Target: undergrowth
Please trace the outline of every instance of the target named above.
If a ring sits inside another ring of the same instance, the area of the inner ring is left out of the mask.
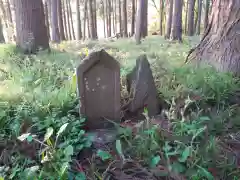
[[[227,179],[240,178],[240,173],[237,167],[238,157],[233,154],[236,150],[230,146],[229,142],[237,139],[237,132],[240,126],[239,119],[239,107],[229,103],[229,99],[240,87],[238,80],[229,74],[219,73],[209,67],[196,68],[192,65],[184,65],[184,60],[189,49],[197,43],[196,39],[185,39],[184,44],[177,44],[166,41],[158,37],[149,37],[138,46],[131,40],[122,39],[114,42],[107,41],[78,43],[65,42],[54,47],[51,54],[43,51],[37,55],[27,56],[21,54],[11,45],[1,45],[0,50],[0,131],[0,177],[7,179],[74,179],[102,179],[103,175],[90,159],[91,164],[90,173],[72,163],[77,161],[77,156],[82,150],[91,146],[91,137],[86,136],[83,126],[85,119],[81,118],[78,113],[79,106],[76,91],[76,81],[75,68],[86,55],[92,51],[103,48],[121,63],[121,76],[125,76],[134,66],[136,58],[142,53],[146,53],[151,65],[159,92],[159,96],[167,102],[169,107],[165,112],[167,119],[167,129],[162,127],[157,123],[148,118],[146,109],[146,121],[138,123],[134,127],[122,128],[118,127],[120,136],[116,143],[117,155],[113,155],[107,151],[98,150],[97,156],[109,163],[115,160],[115,157],[132,159],[151,170],[154,175],[174,178],[174,176],[184,177],[188,179],[212,179],[216,178]],[[77,170],[72,171],[74,165]],[[27,150],[31,151],[24,154]]]

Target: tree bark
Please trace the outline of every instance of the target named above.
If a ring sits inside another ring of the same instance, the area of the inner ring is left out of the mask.
[[[216,68],[217,70],[227,72],[231,72],[235,75],[240,76],[240,63],[239,59],[240,59],[239,53],[240,49],[239,50],[240,44],[239,46],[240,38],[239,34],[240,18],[240,1],[232,0],[215,0],[213,2],[211,14],[209,23],[201,41],[195,49],[190,51],[189,56],[188,54],[187,60],[195,59],[199,63],[209,64]]]
[[[139,0],[138,5],[137,12],[136,27],[136,32],[135,36],[136,44],[141,44],[141,40],[143,31],[143,22],[144,10],[145,0]]]
[[[136,6],[135,2],[137,1],[133,0],[132,1],[132,12],[131,27],[131,36],[133,36],[135,32],[135,24],[136,10],[135,12],[136,7],[134,6]]]
[[[16,41],[17,46],[25,52],[23,53],[34,53],[38,51],[36,50],[43,49],[49,49],[49,40],[47,35],[47,31],[45,23],[44,11],[43,6],[42,0],[17,0],[16,2],[15,0],[16,10],[16,30],[17,34]]]
[[[50,40],[50,30],[49,19],[49,15],[48,8],[49,10],[48,3],[49,5],[48,1],[45,1],[44,3],[45,17],[45,22],[47,31],[47,35]]]
[[[108,37],[111,37],[112,31],[111,26],[112,28],[111,15],[111,0],[107,0],[107,8],[106,6],[107,10],[107,21],[108,35],[107,33]]]
[[[198,0],[198,16],[196,17],[198,17],[197,21],[196,34],[199,35],[200,35],[201,23],[201,19],[202,15],[201,17],[202,13],[202,0]]]
[[[168,39],[170,38],[172,25],[173,8],[173,0],[167,0],[167,15],[166,20],[167,18],[166,23],[167,21],[166,27],[166,31],[165,38]]]
[[[68,4],[69,13],[70,21],[71,28],[72,32],[72,39],[75,40],[76,40],[74,28],[73,23],[72,12],[71,3],[70,5],[70,0],[67,0]]]
[[[84,22],[83,27],[84,25],[83,30],[83,37],[85,41],[86,35],[86,31],[87,17],[87,11],[88,13],[87,8],[87,0],[85,0],[84,3]]]
[[[51,27],[52,33],[52,41],[55,43],[60,43],[60,35],[58,25],[58,12],[57,5],[58,1],[57,3],[58,0],[52,0],[51,7],[51,21],[52,29]]]
[[[93,14],[94,28],[94,36],[96,40],[98,38],[97,29],[97,11],[96,0],[93,0]]]
[[[206,8],[205,9],[204,22],[204,29],[205,31],[208,25],[208,20],[209,12],[210,4],[210,0],[206,0],[205,2]]]
[[[123,25],[123,37],[128,37],[128,26],[127,11],[127,4],[126,0],[123,0],[122,5],[122,13],[123,17],[122,21]]]
[[[189,7],[188,9],[189,5],[189,0],[186,0],[185,14],[185,22],[184,26],[185,24],[184,28],[185,36],[187,34],[188,30],[188,11]]]
[[[159,26],[159,35],[161,35],[162,37],[163,33],[163,26],[164,12],[164,1],[162,0],[160,0],[160,8],[159,17],[159,21],[160,25]]]
[[[59,30],[60,36],[60,40],[66,40],[64,30],[63,20],[62,5],[62,0],[58,0],[57,2],[58,16]]]
[[[76,13],[77,19],[76,17],[77,21],[77,40],[81,40],[82,38],[81,24],[80,11],[80,1],[78,0],[76,0]]]
[[[142,32],[143,30],[142,35],[144,39],[148,34],[148,0],[145,0],[144,3],[145,3],[143,9],[144,13],[143,11],[143,22],[142,27],[143,25],[142,29],[143,28]]]
[[[66,13],[66,17],[67,23],[68,34],[69,40],[70,40],[74,39],[72,37],[71,31],[70,20],[70,12],[68,4],[68,0],[64,0],[65,4],[66,11],[65,9]]]
[[[121,11],[122,7],[121,9],[122,4],[121,6],[121,0],[118,0],[118,4],[119,8],[118,6],[119,14],[119,31],[121,38],[123,36],[123,32],[122,27],[123,29],[122,24],[122,9]]]
[[[66,10],[64,0],[63,0],[61,4],[62,4],[62,15],[63,19],[64,31],[65,39],[69,40],[69,37],[67,25],[66,13],[65,12]]]
[[[194,34],[194,14],[195,0],[188,0],[189,3],[188,8],[189,8],[188,11],[188,36],[193,36]]]
[[[90,37],[89,35],[90,39],[92,39],[93,40],[97,38],[95,38],[94,25],[94,19],[93,15],[94,16],[93,11],[93,7],[92,3],[93,5],[92,1],[94,0],[88,0],[88,6],[89,4],[88,8],[90,8],[88,10],[89,14],[88,15],[89,23]]]
[[[5,43],[5,39],[3,33],[2,19],[0,17],[0,43]]]
[[[182,42],[182,12],[183,0],[174,0],[174,7],[173,20],[172,25],[171,40],[179,40],[177,41]]]

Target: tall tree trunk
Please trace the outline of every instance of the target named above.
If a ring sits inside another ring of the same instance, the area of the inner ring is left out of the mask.
[[[122,9],[121,11],[122,7],[121,0],[118,0],[118,4],[119,8],[118,6],[119,14],[119,31],[121,38],[123,35],[123,30],[122,27],[123,29],[122,24]]]
[[[135,24],[136,10],[135,12],[136,7],[134,6],[136,6],[135,2],[137,1],[133,0],[132,1],[132,12],[131,27],[131,36],[133,36],[135,32]]]
[[[102,8],[101,6],[102,10],[102,16],[104,31],[104,38],[106,38],[106,23],[105,25],[106,21],[106,15],[105,8],[106,10],[105,5],[106,7],[105,1],[102,1]]]
[[[112,17],[112,21],[113,33],[115,36],[116,32],[115,20],[114,13],[114,0],[111,1],[112,9],[111,7],[112,12],[111,10]]]
[[[115,23],[115,36],[119,31],[117,29],[117,2],[118,1],[114,0],[115,3],[113,4],[115,5],[114,8],[114,15],[115,21],[114,19]]]
[[[127,11],[127,4],[126,0],[123,0],[122,5],[122,13],[123,17],[122,21],[123,25],[123,37],[128,37],[128,30],[127,25],[128,27]]]
[[[59,27],[60,39],[63,40],[61,41],[66,40],[64,30],[63,20],[62,5],[62,0],[58,0],[57,3],[58,15],[58,19]]]
[[[76,40],[74,28],[73,23],[72,12],[71,3],[70,5],[70,0],[67,0],[68,4],[69,13],[70,21],[71,28],[72,32],[72,36],[73,40]]]
[[[189,1],[188,9],[189,7],[188,12],[188,36],[193,36],[194,34],[194,14],[195,0],[189,0],[188,3]]]
[[[172,25],[173,9],[173,0],[167,0],[167,15],[166,20],[167,18],[166,23],[166,31],[165,38],[168,39],[170,38]]]
[[[201,23],[202,8],[202,0],[198,0],[198,17],[196,30],[196,34],[199,35],[200,35]]]
[[[80,13],[80,5],[79,0],[76,0],[76,13],[77,19],[76,17],[77,21],[77,40],[81,40],[82,38],[81,22]]]
[[[37,50],[42,49],[49,49],[49,40],[47,35],[47,31],[45,23],[44,12],[42,0],[17,0],[16,2],[15,0],[16,10],[16,30],[17,34],[16,39],[17,46],[21,49],[26,53],[35,53]]]
[[[94,28],[94,36],[96,40],[98,38],[97,29],[97,9],[96,0],[93,0],[93,14]]]
[[[205,6],[206,4],[204,19],[204,29],[205,31],[208,25],[208,20],[209,12],[210,4],[210,0],[205,0]]]
[[[52,33],[52,41],[55,43],[60,43],[60,35],[58,25],[58,13],[57,4],[57,0],[52,0],[51,7],[51,14],[52,12],[51,17]]]
[[[111,18],[111,0],[107,0],[107,21],[108,35],[107,33],[108,37],[111,37],[112,32],[111,27],[112,27]]]
[[[143,1],[145,2],[144,7],[143,11],[144,9],[143,18],[144,18],[143,21],[143,31],[142,36],[145,38],[148,34],[148,0]]]
[[[185,26],[184,31],[186,35],[188,31],[187,32],[188,24],[188,13],[189,7],[188,9],[189,5],[189,0],[186,0],[186,4],[185,13],[185,24],[184,24]]]
[[[239,54],[240,48],[239,50],[240,44],[239,46],[240,38],[239,34],[240,18],[240,5],[239,1],[233,0],[215,0],[213,2],[211,14],[209,24],[205,31],[202,39],[196,48],[188,55],[188,59],[195,59],[197,63],[209,64],[216,68],[217,70],[227,72],[231,72],[236,75],[240,77],[240,67]]]
[[[171,39],[174,40],[179,40],[177,41],[182,42],[182,14],[183,0],[174,0],[174,9],[172,25]]]
[[[138,5],[137,12],[136,27],[136,35],[135,33],[136,44],[140,44],[141,42],[141,38],[143,35],[142,36],[143,30],[143,25],[144,21],[143,23],[144,18],[143,20],[144,16],[144,12],[145,0],[139,0]]]
[[[49,15],[48,8],[49,10],[48,3],[49,5],[48,1],[45,1],[44,3],[45,17],[45,22],[47,31],[47,35],[50,40],[50,30],[49,19]]]
[[[0,43],[5,43],[5,39],[3,33],[2,19],[0,17]]]
[[[68,34],[69,40],[73,40],[71,31],[70,20],[70,12],[69,8],[68,3],[69,0],[64,0],[65,4],[66,11],[65,9],[66,13],[66,17],[67,23]]]
[[[93,6],[92,8],[93,5],[92,4],[93,0],[88,0],[89,4],[88,2],[89,7],[88,5],[89,10],[88,8],[89,15],[88,13],[89,24],[87,25],[89,25],[90,35],[89,34],[90,39],[94,40],[95,39],[94,24],[94,19],[93,15],[94,17],[93,10]]]
[[[164,12],[164,1],[162,0],[160,0],[160,10],[159,15],[160,13],[159,20],[160,20],[159,22],[160,24],[159,29],[159,33],[162,37],[163,33],[163,26]]]
[[[61,5],[62,3],[62,13],[63,21],[64,31],[65,39],[69,40],[70,38],[69,37],[67,25],[66,12],[65,14],[66,9],[65,5],[64,0],[62,0]]]
[[[86,35],[86,31],[87,17],[87,11],[88,13],[87,6],[87,0],[85,0],[84,3],[84,23],[83,27],[84,25],[83,30],[83,37],[85,41]]]

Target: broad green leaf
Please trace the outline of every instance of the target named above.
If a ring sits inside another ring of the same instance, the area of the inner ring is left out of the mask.
[[[32,142],[33,138],[30,134],[27,138],[28,143],[29,142]]]
[[[64,129],[65,130],[69,123],[66,123],[62,125],[57,133],[57,137],[58,136],[63,133]]]
[[[53,128],[51,127],[50,126],[47,130],[47,131],[44,137],[44,142],[50,138],[52,136],[53,132]]]
[[[203,116],[199,118],[201,121],[210,121],[211,119],[210,118],[206,116]]]
[[[79,172],[75,178],[75,180],[86,180],[86,176],[84,172]]]
[[[97,156],[100,157],[103,161],[108,160],[112,158],[111,154],[109,152],[105,151],[99,149],[97,152]]]
[[[4,178],[2,177],[0,177],[0,180],[4,180]]]
[[[69,156],[73,155],[73,146],[70,145],[66,147],[64,152],[66,156]]]
[[[203,177],[204,176],[209,180],[214,180],[214,178],[212,174],[204,168],[202,168],[202,167],[197,165],[197,166],[200,170],[200,173]]]
[[[160,161],[161,159],[159,155],[155,156],[151,159],[150,167],[151,165],[152,169],[153,167],[157,167],[156,166]]]
[[[124,158],[124,155],[122,149],[121,141],[120,140],[116,140],[116,149],[120,157]]]
[[[189,150],[191,150],[189,145],[188,147],[186,147],[184,151],[183,150],[182,155],[179,159],[180,162],[185,162],[190,154],[191,151]]]
[[[171,166],[172,167],[172,171],[176,173],[183,173],[186,169],[186,167],[182,165],[182,164],[178,162],[174,162]]]
[[[61,176],[63,176],[66,171],[67,171],[69,163],[67,162],[66,162],[62,164],[61,170],[60,173],[61,171]]]
[[[21,141],[25,141],[23,140],[27,139],[30,134],[31,133],[27,133],[23,134],[17,138]]]

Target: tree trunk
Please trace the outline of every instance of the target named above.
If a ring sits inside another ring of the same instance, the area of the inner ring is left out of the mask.
[[[69,37],[67,25],[66,13],[65,12],[66,10],[64,0],[63,0],[61,4],[62,4],[62,15],[63,19],[64,31],[65,39],[69,40]]]
[[[106,38],[106,23],[105,25],[106,21],[106,17],[105,6],[106,6],[105,1],[102,1],[102,7],[101,5],[102,12],[102,16],[104,31],[104,38]]]
[[[93,0],[93,15],[94,29],[94,36],[96,40],[98,38],[97,29],[97,11],[96,0]]]
[[[182,12],[183,0],[174,0],[174,7],[173,20],[172,25],[171,40],[179,40],[177,41],[182,42]]]
[[[89,7],[88,5],[89,9],[88,10],[89,14],[88,15],[89,23],[88,26],[89,24],[90,36],[89,34],[90,39],[94,40],[95,39],[94,24],[93,10],[92,3],[93,5],[92,1],[94,0],[88,0],[89,4],[88,3]]]
[[[208,25],[208,20],[209,12],[210,4],[210,0],[206,0],[205,3],[206,6],[205,11],[204,24],[204,29],[205,31]]]
[[[85,0],[84,3],[84,21],[83,34],[84,41],[86,37],[86,31],[87,17],[87,11],[88,13],[87,8],[87,0]]]
[[[50,40],[50,32],[49,17],[49,11],[48,13],[49,6],[48,8],[49,4],[48,1],[45,1],[44,3],[45,17],[45,22],[47,30],[47,35]]]
[[[148,34],[148,0],[146,0],[143,2],[145,3],[144,6],[143,12],[144,10],[143,15],[143,22],[142,27],[143,25],[142,29],[143,28],[142,36],[145,38]]]
[[[44,11],[43,6],[42,0],[17,0],[16,2],[15,0],[16,6],[16,30],[17,34],[16,41],[17,46],[21,49],[26,53],[35,53],[37,50],[42,49],[49,49],[49,40],[47,35],[47,31],[45,23]]]
[[[72,39],[75,40],[76,40],[74,28],[73,23],[72,12],[71,3],[70,5],[70,0],[67,0],[68,4],[69,13],[70,21],[71,28],[72,32]]]
[[[202,0],[198,0],[198,17],[196,30],[196,34],[199,35],[200,35],[201,23],[202,8]]]
[[[161,35],[162,37],[163,33],[163,26],[164,12],[164,1],[162,0],[160,0],[160,5],[159,20],[160,20],[159,23],[160,23],[159,28],[159,35]]]
[[[123,17],[122,21],[123,25],[123,37],[128,37],[128,31],[127,24],[128,26],[127,11],[127,4],[126,0],[123,0],[122,5],[122,13]]]
[[[77,19],[76,17],[77,21],[77,40],[81,40],[82,38],[81,24],[80,11],[80,5],[79,0],[76,0],[76,13]]]
[[[139,0],[138,5],[137,12],[136,27],[136,35],[135,33],[136,44],[141,44],[141,39],[143,31],[143,22],[144,10],[145,0]]]
[[[189,7],[188,9],[189,5],[189,0],[186,0],[186,1],[185,5],[186,3],[185,11],[185,23],[184,26],[185,24],[184,30],[186,36],[187,33],[188,19],[188,11]]]
[[[121,5],[122,7],[121,2],[121,0],[118,0],[118,4],[119,8],[118,7],[119,13],[119,31],[121,38],[123,35],[122,30],[123,32],[122,27],[122,16],[121,18],[122,14]]]
[[[165,38],[168,39],[170,38],[171,32],[172,23],[173,9],[173,0],[168,0],[167,3],[167,15],[166,20],[167,18],[166,23],[167,21],[166,26],[166,31]]]
[[[194,59],[198,62],[205,64],[209,64],[216,68],[217,70],[227,72],[231,72],[236,75],[240,77],[240,67],[239,54],[240,48],[239,50],[240,44],[239,46],[240,38],[239,34],[240,18],[240,2],[235,0],[213,0],[212,10],[209,23],[201,41],[196,48],[189,53],[187,59]]]
[[[188,36],[193,36],[194,34],[194,14],[195,0],[188,0],[189,3],[188,8],[189,8],[188,11]]]
[[[0,43],[5,43],[5,39],[3,33],[2,19],[0,17]]]
[[[58,1],[57,3],[58,0],[52,0],[51,7],[51,14],[52,12],[51,17],[52,37],[52,41],[55,43],[60,43],[60,35],[58,25],[58,12],[57,5]]]
[[[135,5],[136,7],[135,0],[132,0],[132,17],[131,21],[132,19],[131,24],[131,36],[133,36],[135,32],[135,21],[136,14],[135,9],[136,9]]]
[[[111,1],[112,6],[111,10],[113,11],[111,11],[112,17],[112,23],[113,27],[112,25],[113,29],[113,35],[117,34],[116,33],[115,19],[114,14],[114,0]]]
[[[70,40],[74,39],[72,37],[71,31],[70,20],[70,12],[68,4],[68,0],[64,0],[65,4],[66,11],[65,9],[66,13],[66,17],[67,23],[68,34],[69,40]]]
[[[107,24],[108,32],[108,37],[111,37],[112,32],[111,27],[112,27],[111,18],[111,0],[107,0],[107,20],[108,26]]]
[[[59,30],[60,36],[60,40],[66,40],[64,30],[63,20],[62,5],[62,0],[58,0],[57,2],[58,16]]]

